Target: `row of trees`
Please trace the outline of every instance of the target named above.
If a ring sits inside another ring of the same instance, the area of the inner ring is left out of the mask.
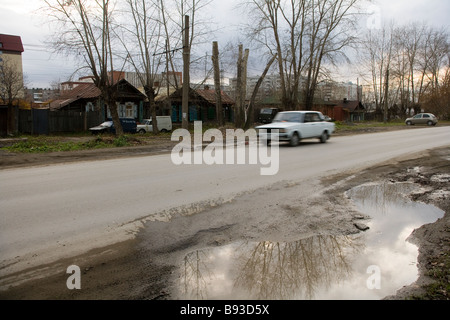
[[[361,43],[362,47],[359,64],[361,68],[360,76],[369,84],[364,91],[366,96],[366,101],[372,102],[376,110],[384,110],[387,105],[391,108],[390,116],[402,117],[411,113],[420,113],[422,109],[446,117],[450,116],[450,100],[436,98],[447,90],[450,68],[450,52],[449,35],[447,30],[433,28],[426,24],[412,23],[408,25],[397,25],[393,23],[378,30],[370,30],[366,35]]]
[[[344,61],[349,62],[348,53],[350,48],[358,48],[361,77],[369,83],[366,91],[370,94],[367,98],[380,110],[388,105],[398,106],[400,115],[411,109],[418,111],[426,104],[430,106],[442,90],[442,71],[448,70],[449,60],[448,33],[444,30],[435,30],[425,25],[391,26],[363,34],[357,33],[364,13],[362,8],[369,0],[248,0],[242,4],[252,23],[245,28],[252,50],[243,50],[242,44],[228,46],[220,56],[216,41],[213,46],[213,61],[215,82],[219,83],[219,62],[230,50],[234,52],[234,67],[240,83],[238,87],[236,118],[238,127],[248,126],[251,121],[253,101],[248,105],[242,100],[250,52],[256,51],[268,62],[260,80],[275,66],[281,82],[280,96],[284,110],[312,109],[317,87],[322,80],[332,77],[332,69]],[[211,7],[212,0],[128,0],[124,1],[108,0],[45,0],[46,6],[45,10],[57,27],[52,42],[57,51],[72,54],[81,58],[84,66],[93,77],[108,106],[115,106],[115,80],[110,75],[113,70],[135,69],[150,103],[148,112],[156,119],[155,97],[160,89],[154,86],[158,74],[171,71],[184,70],[184,83],[189,83],[189,71],[195,63],[202,61],[203,55],[191,55],[200,44],[210,43],[211,28],[202,17],[202,12]],[[113,119],[120,126],[116,108],[110,108]],[[205,73],[205,78],[214,72],[210,71]]]

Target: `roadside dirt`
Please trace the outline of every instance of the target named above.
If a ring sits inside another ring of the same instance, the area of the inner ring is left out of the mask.
[[[166,153],[172,150],[176,143],[171,141],[170,136],[163,136],[155,138],[141,136],[140,139],[141,143],[135,146],[118,148],[109,148],[85,150],[61,152],[41,153],[15,153],[0,149],[0,170],[4,169],[34,166],[44,166],[74,162],[85,161],[98,161],[110,159],[114,159],[133,156],[145,156]],[[60,138],[60,141],[67,142],[84,142],[95,139],[95,137],[79,137],[77,138]],[[16,139],[0,139],[0,148],[8,146],[18,140]]]
[[[411,194],[412,199],[435,205],[446,212],[445,216],[434,224],[426,225],[414,231],[409,240],[420,248],[419,264],[420,278],[412,285],[401,289],[397,295],[385,298],[396,300],[426,298],[426,286],[435,281],[429,272],[440,268],[448,272],[442,259],[450,256],[450,148],[444,148],[394,160],[360,172],[347,172],[317,181],[292,181],[280,183],[263,190],[253,190],[217,205],[197,204],[189,208],[179,208],[170,213],[164,213],[169,220],[147,222],[135,239],[105,248],[96,249],[81,256],[34,268],[0,278],[0,299],[9,300],[164,300],[177,299],[173,279],[179,264],[187,253],[207,247],[216,247],[240,241],[270,241],[287,242],[318,235],[349,235],[361,232],[355,226],[355,221],[360,221],[361,213],[352,208],[344,193],[355,186],[374,181],[385,181],[396,182],[411,181],[422,186],[423,193]],[[9,156],[0,155],[0,169],[33,165],[50,165],[75,161],[88,161],[122,157],[137,156],[165,152],[171,148],[172,142],[167,141],[162,144],[132,148],[115,149],[111,154],[106,150],[60,154]],[[79,265],[82,271],[82,290],[68,291],[66,284],[68,277],[66,270],[69,265]],[[441,289],[439,299],[449,299],[449,293]]]

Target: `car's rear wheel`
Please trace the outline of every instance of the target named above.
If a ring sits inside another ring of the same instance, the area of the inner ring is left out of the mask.
[[[431,121],[429,121],[428,124],[428,126],[432,126],[435,124]]]
[[[329,138],[328,134],[327,132],[323,132],[320,138],[320,142],[322,143],[326,143]]]

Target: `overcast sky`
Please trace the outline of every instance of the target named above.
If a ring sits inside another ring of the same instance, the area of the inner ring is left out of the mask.
[[[45,23],[46,16],[37,14],[36,10],[42,5],[42,0],[0,0],[0,33],[21,36],[25,51],[23,55],[24,72],[28,79],[27,87],[50,87],[51,82],[68,80],[71,74],[75,71],[75,67],[70,58],[53,55],[50,48],[46,48],[43,43],[49,32],[49,26]],[[400,25],[411,21],[426,22],[431,26],[449,28],[450,0],[376,0],[372,6],[367,6],[367,10],[371,12],[379,12],[381,22],[386,22],[393,19]],[[241,10],[235,10],[235,4],[241,0],[213,0],[210,15],[221,25],[225,27],[221,33],[222,37],[228,36],[229,31],[229,38],[237,38],[235,29],[231,27],[239,21]],[[356,82],[356,79],[349,78],[340,80]]]

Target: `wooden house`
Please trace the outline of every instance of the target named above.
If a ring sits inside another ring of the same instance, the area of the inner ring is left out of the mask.
[[[96,87],[94,83],[89,82],[85,83],[79,83],[71,90],[63,92],[60,97],[55,100],[48,102],[47,107],[52,111],[73,111],[82,113],[95,112],[100,112],[104,119],[110,118],[111,115],[102,98],[100,90]],[[146,96],[124,79],[118,81],[115,85],[117,92],[117,106],[120,118],[133,118],[141,122],[144,117],[144,105],[146,101]]]
[[[206,87],[203,89],[190,89],[189,94],[189,121],[192,122],[196,121],[213,122],[217,120],[216,111],[216,91]],[[169,92],[169,96],[165,90],[164,90],[157,96],[156,101],[159,106],[158,108],[161,115],[170,115],[174,123],[182,123],[182,97],[183,89],[174,90],[174,89]],[[233,107],[235,103],[223,90],[221,93],[224,119],[228,122],[232,122],[234,116]]]

